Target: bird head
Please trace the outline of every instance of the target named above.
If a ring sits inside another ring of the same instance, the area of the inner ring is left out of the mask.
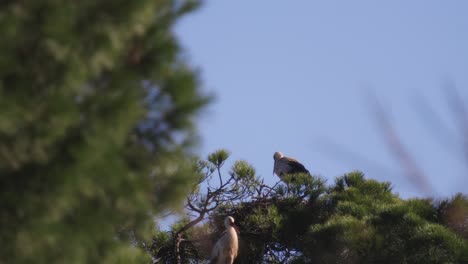
[[[279,152],[275,152],[273,157],[275,161],[283,157],[284,157],[283,153]]]
[[[228,227],[234,224],[234,218],[230,216],[227,216],[225,219],[224,223],[226,227]]]
[[[240,233],[238,228],[235,224],[234,222],[234,218],[230,216],[227,216],[225,219],[224,223],[226,228],[232,227],[237,231],[235,232]]]

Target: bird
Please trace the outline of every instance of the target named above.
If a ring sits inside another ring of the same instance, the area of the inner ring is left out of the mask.
[[[227,216],[224,221],[224,224],[226,228],[222,235],[213,248],[209,264],[232,264],[237,256],[238,252],[238,229],[234,222],[234,218],[230,216]]]
[[[305,173],[310,175],[310,172],[306,169],[304,165],[297,161],[296,159],[288,157],[285,157],[282,152],[275,152],[273,157],[274,159],[274,163],[273,174],[276,174],[280,179],[284,181],[284,177],[286,174]],[[288,191],[289,193],[289,185],[290,184],[286,183]]]
[[[294,158],[286,157],[280,152],[275,152],[273,157],[274,159],[274,164],[273,173],[277,175],[281,178],[286,174],[303,173],[305,173],[310,174],[308,170],[304,167],[304,165],[299,162],[295,159]]]

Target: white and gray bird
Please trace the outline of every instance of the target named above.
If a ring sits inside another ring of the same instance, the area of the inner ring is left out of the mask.
[[[222,235],[215,245],[212,251],[211,258],[209,264],[232,264],[237,256],[238,252],[238,229],[234,222],[234,217],[229,216],[224,219],[224,224],[226,228]]]
[[[280,177],[281,180],[285,174],[304,173],[310,174],[308,170],[300,163],[295,159],[294,158],[286,157],[280,152],[275,152],[273,157],[274,159],[274,166],[273,173]]]

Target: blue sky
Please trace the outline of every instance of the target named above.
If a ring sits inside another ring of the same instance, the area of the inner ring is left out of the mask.
[[[447,85],[455,85],[466,103],[468,96],[468,1],[434,1],[424,0],[360,1],[230,1],[210,0],[201,9],[183,19],[176,27],[176,31],[191,63],[199,68],[205,90],[214,93],[217,98],[198,122],[201,137],[200,154],[205,155],[219,148],[226,148],[232,153],[231,160],[244,159],[251,163],[266,181],[272,183],[278,179],[272,175],[273,152],[280,151],[301,161],[311,172],[332,182],[335,177],[356,169],[364,172],[368,177],[392,182],[395,191],[404,197],[426,195],[409,180],[389,150],[366,95],[370,90],[374,93],[389,115],[398,134],[434,186],[433,196],[447,196],[468,189],[468,165],[460,150],[463,139],[446,98]],[[435,118],[441,119],[441,124],[430,122]],[[430,110],[424,110],[424,105],[430,105]]]

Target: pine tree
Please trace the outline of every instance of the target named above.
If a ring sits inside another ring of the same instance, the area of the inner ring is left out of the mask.
[[[152,216],[180,202],[194,179],[189,154],[194,132],[194,117],[209,100],[200,90],[196,71],[184,61],[181,49],[172,31],[173,25],[185,14],[197,7],[197,1],[170,0],[101,1],[91,0],[69,1],[19,1],[5,0],[0,3],[0,125],[0,245],[0,263],[135,263],[140,260],[149,261],[128,241],[122,241],[117,234],[127,234],[130,229],[135,236],[143,236],[152,225]]]
[[[439,201],[428,199],[402,199],[392,191],[391,183],[368,179],[359,171],[352,172],[337,178],[335,182],[327,186],[322,178],[305,174],[288,175],[282,178],[285,182],[268,187],[255,173],[255,169],[245,161],[237,161],[228,172],[223,166],[228,158],[227,151],[221,150],[208,156],[207,160],[199,160],[197,172],[205,172],[186,199],[186,215],[167,232],[159,229],[147,249],[158,263],[175,263],[179,254],[180,263],[201,263],[208,258],[213,244],[224,229],[223,220],[227,215],[233,216],[240,229],[239,252],[236,263],[468,263],[468,241],[466,237],[468,218],[468,200],[466,195],[458,194],[450,199]],[[181,241],[178,252],[174,250],[177,241]],[[285,194],[286,182],[289,186],[290,192]]]

